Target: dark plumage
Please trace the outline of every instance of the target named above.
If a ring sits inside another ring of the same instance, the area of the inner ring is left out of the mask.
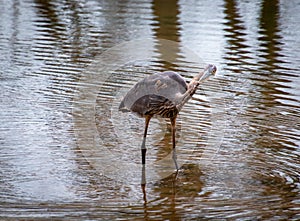
[[[174,72],[170,71],[165,71],[167,72],[157,73],[145,78],[136,84],[134,86],[127,94],[122,101],[119,108],[122,112],[131,111],[137,114],[141,117],[145,117],[147,115],[158,115],[169,118],[178,113],[178,109],[176,112],[176,103],[181,96],[187,91],[188,86],[182,77],[178,74]]]

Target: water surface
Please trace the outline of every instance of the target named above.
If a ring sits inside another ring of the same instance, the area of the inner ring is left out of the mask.
[[[183,219],[300,220],[300,174],[299,170],[300,144],[300,81],[299,16],[300,4],[296,1],[246,1],[220,0],[212,2],[202,1],[104,1],[82,1],[70,2],[29,0],[2,2],[0,8],[0,134],[0,217],[6,219],[47,219],[54,218],[71,220],[86,219],[151,219],[155,220],[164,219],[178,220]],[[192,99],[185,105],[178,119],[177,134],[178,157],[181,168],[176,178],[170,156],[172,145],[169,124],[163,119],[152,119],[147,142],[146,197],[140,186],[142,171],[140,155],[144,121],[129,113],[123,114],[117,111],[119,103],[126,92],[139,80],[159,71],[169,70],[178,71],[187,81],[204,68],[205,63],[212,63],[218,66],[218,75],[204,83]]]

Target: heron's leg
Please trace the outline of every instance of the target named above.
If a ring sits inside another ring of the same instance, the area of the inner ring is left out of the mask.
[[[143,140],[141,148],[142,158],[142,169],[141,186],[143,194],[144,201],[145,205],[147,203],[146,192],[146,188],[145,190],[146,184],[146,174],[145,170],[146,156],[146,150],[147,152],[146,143],[146,139],[148,127],[150,120],[152,116],[146,116],[145,121],[145,127]]]
[[[142,158],[142,164],[144,165],[146,162],[146,153],[147,149],[145,143],[146,143],[146,139],[148,127],[151,117],[152,116],[146,116],[145,119],[145,127],[143,140],[141,148]]]
[[[144,203],[145,204],[147,203],[146,190],[146,175],[145,168],[145,164],[143,164],[142,167],[142,174],[141,183],[141,187],[143,195]]]
[[[176,117],[178,116],[176,116],[170,119],[171,121],[172,138],[173,149],[173,153],[172,157],[175,164],[176,170],[178,171],[177,155],[176,154]]]

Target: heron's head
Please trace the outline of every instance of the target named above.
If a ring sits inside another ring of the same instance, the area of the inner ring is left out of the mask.
[[[204,70],[202,75],[199,80],[199,82],[202,82],[209,78],[211,76],[215,74],[217,70],[216,66],[211,64],[209,64]]]

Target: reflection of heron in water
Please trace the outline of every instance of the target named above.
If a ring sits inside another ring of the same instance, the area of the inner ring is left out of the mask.
[[[170,71],[155,74],[145,78],[136,84],[134,86],[126,95],[123,99],[118,109],[123,112],[132,111],[141,117],[145,117],[145,127],[143,140],[141,148],[142,156],[142,164],[145,165],[146,161],[145,157],[146,155],[146,145],[145,147],[148,126],[151,118],[156,115],[166,118],[170,118],[172,135],[173,153],[173,158],[175,165],[177,171],[178,169],[178,165],[176,160],[175,143],[176,145],[175,136],[176,117],[183,106],[193,95],[196,91],[200,83],[205,80],[216,72],[216,66],[212,65],[208,65],[204,70],[204,71],[195,76],[188,85],[183,78],[177,73]]]

